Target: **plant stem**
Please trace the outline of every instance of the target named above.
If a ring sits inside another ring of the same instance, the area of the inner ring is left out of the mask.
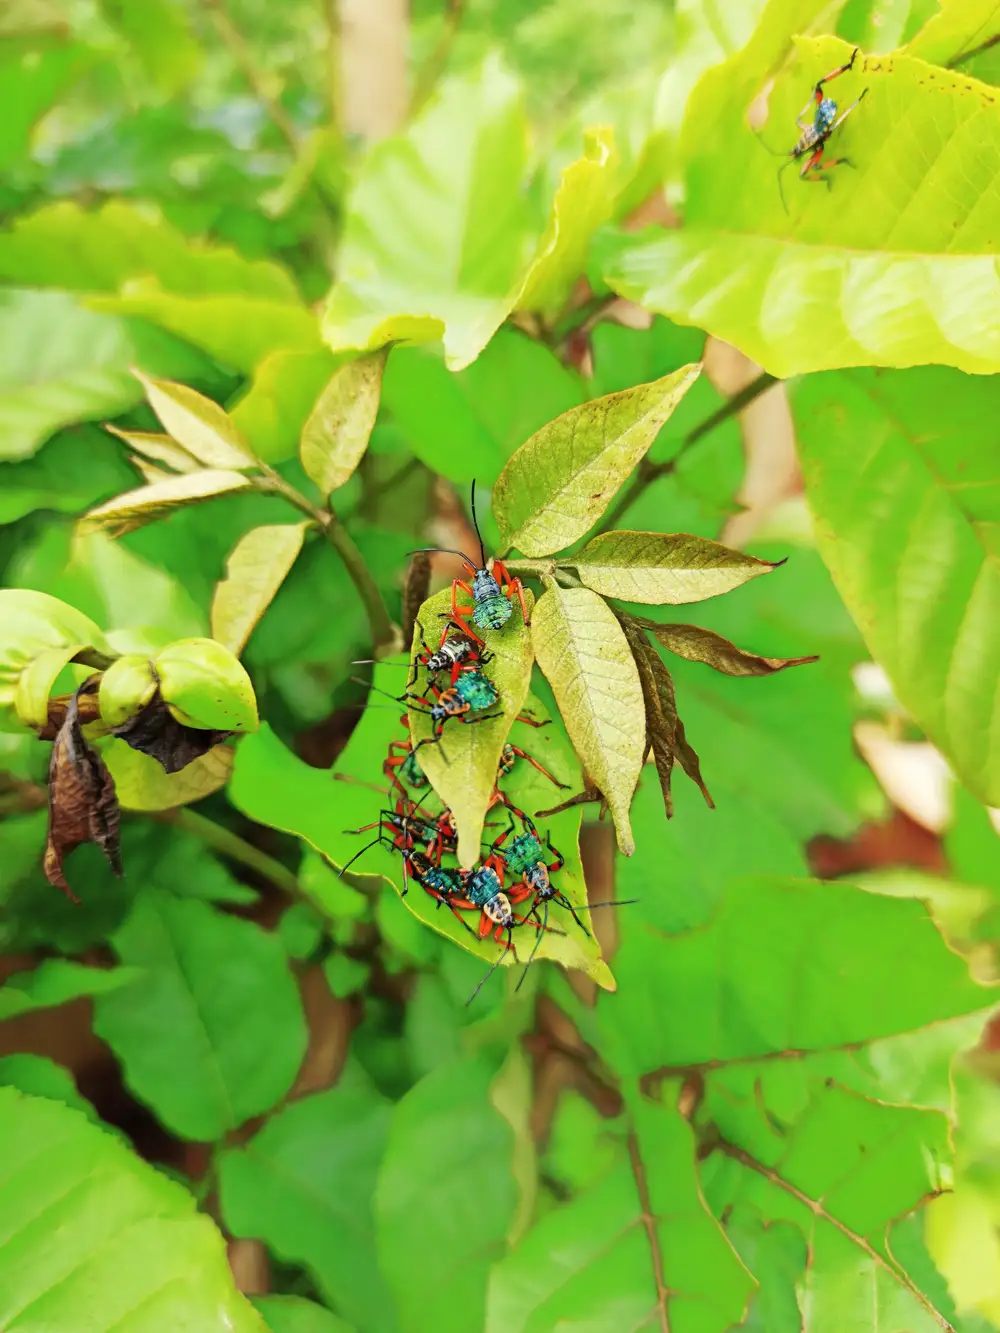
[[[442,32],[436,47],[421,73],[411,100],[410,116],[417,115],[433,92],[447,64],[448,57],[462,21],[465,0],[446,0],[446,10]]]
[[[777,382],[776,377],[766,372],[761,372],[756,378],[726,401],[717,411],[693,428],[684,438],[678,450],[670,460],[655,463],[646,458],[641,461],[634,477],[602,520],[599,531],[603,532],[615,527],[625,513],[655,481],[674,472],[680,461],[692,447],[726,421],[741,411]]]
[[[399,651],[402,641],[399,628],[392,622],[379,589],[371,575],[360,551],[331,505],[326,510],[316,506],[270,467],[263,465],[263,476],[258,483],[258,488],[281,496],[294,507],[314,521],[321,529],[326,539],[341,558],[366,610],[373,643],[373,655],[376,660]]]
[[[188,808],[182,807],[154,814],[157,820],[191,833],[212,850],[261,876],[283,892],[292,896],[300,896],[297,876],[280,862],[261,851],[229,829]]]
[[[102,671],[107,670],[118,658],[118,654],[106,654],[94,648],[87,648],[76,654],[72,660],[73,662]]]
[[[948,62],[947,68],[956,68],[988,50],[1000,43],[1000,33],[990,38],[971,50],[960,55]]]

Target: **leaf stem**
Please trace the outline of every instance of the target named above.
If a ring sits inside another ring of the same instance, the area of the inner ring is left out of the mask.
[[[106,654],[94,648],[90,647],[76,654],[72,660],[75,663],[101,671],[107,670],[118,658],[119,654]]]
[[[298,897],[300,893],[297,876],[280,862],[263,852],[229,829],[188,808],[181,807],[156,813],[152,816],[159,822],[169,824],[192,834],[212,850],[254,872],[288,895]]]
[[[776,376],[762,371],[755,379],[731,397],[716,411],[689,432],[672,458],[662,462],[653,462],[647,458],[643,459],[629,484],[621,493],[617,501],[605,515],[598,529],[603,532],[615,527],[626,512],[655,481],[674,472],[680,461],[692,447],[726,421],[743,410],[777,382]]]
[[[358,593],[367,614],[373,645],[373,654],[376,659],[390,655],[399,650],[402,641],[399,629],[391,619],[380,591],[368,568],[360,551],[331,505],[324,509],[316,505],[265,463],[262,467],[263,475],[257,482],[258,489],[279,495],[295,508],[310,518],[319,526],[328,542],[340,557]]]
[[[657,1294],[656,1310],[661,1333],[670,1333],[670,1324],[668,1300],[671,1293],[666,1284],[661,1250],[657,1230],[658,1220],[652,1209],[645,1169],[641,1156],[636,1134],[633,1130],[628,1136],[628,1149],[631,1167],[642,1212],[641,1220],[647,1237]]]
[[[959,55],[947,63],[947,68],[956,68],[992,48],[1000,42],[1000,34],[996,34],[976,47]]]

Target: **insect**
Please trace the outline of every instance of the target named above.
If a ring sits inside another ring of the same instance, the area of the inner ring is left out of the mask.
[[[421,768],[413,752],[411,741],[392,741],[388,748],[388,753],[383,765],[383,771],[393,786],[399,788],[404,782],[408,787],[419,789],[427,786],[429,781]]]
[[[472,520],[480,544],[481,562],[480,567],[464,553],[450,548],[421,548],[428,552],[441,551],[456,555],[463,560],[472,574],[472,584],[456,579],[452,586],[452,619],[465,627],[467,633],[479,643],[483,642],[472,628],[496,630],[502,629],[512,615],[512,601],[514,596],[518,597],[525,626],[530,624],[523,586],[519,579],[510,575],[502,561],[498,559],[487,561],[484,544],[478,524],[475,507],[475,481],[473,481],[471,502]],[[459,605],[456,597],[460,589],[472,598],[472,605]]]
[[[429,705],[422,696],[410,693],[394,696],[374,685],[367,687],[401,703],[406,703],[416,712],[425,714],[432,719],[434,726],[433,734],[423,738],[411,746],[411,755],[415,755],[423,745],[440,743],[445,723],[451,718],[459,718],[467,725],[488,720],[501,715],[494,713],[479,717],[468,717],[471,712],[483,712],[499,702],[499,694],[493,682],[477,669],[471,669],[460,673],[454,685],[442,690],[434,686],[435,702]],[[358,678],[351,678],[364,685],[368,683]],[[401,720],[406,723],[408,719],[405,714]]]
[[[508,775],[513,769],[517,758],[524,759],[553,783],[558,789],[568,789],[567,785],[560,782],[529,754],[519,747],[507,742],[503,747],[498,765],[497,782]]]
[[[443,902],[451,905],[453,899],[464,899],[465,888],[462,874],[458,870],[445,868],[438,865],[425,853],[413,849],[404,854],[414,878],[433,896],[438,899],[439,905]],[[462,924],[474,934],[471,929],[458,913],[455,913]]]
[[[788,209],[782,186],[782,173],[792,162],[806,158],[798,174],[803,181],[822,181],[830,189],[830,178],[819,173],[841,164],[852,165],[846,156],[822,161],[824,148],[834,132],[866,96],[868,89],[863,89],[858,98],[838,114],[838,103],[824,93],[824,85],[853,68],[859,49],[855,48],[848,62],[830,72],[816,83],[812,96],[796,117],[796,124],[802,132],[800,138],[787,155],[788,159],[778,171],[779,194],[787,214]]]
[[[408,854],[419,840],[424,842],[439,859],[443,852],[450,849],[450,839],[443,830],[439,819],[435,820],[429,815],[417,815],[418,808],[430,793],[430,787],[418,803],[411,802],[403,795],[397,800],[394,808],[381,810],[378,820],[357,829],[344,831],[350,834],[358,834],[378,829],[377,836],[353,855],[338,873],[341,878],[353,863],[370,848],[388,841],[391,848],[404,851],[404,881],[402,891],[404,897],[408,889],[406,870]]]

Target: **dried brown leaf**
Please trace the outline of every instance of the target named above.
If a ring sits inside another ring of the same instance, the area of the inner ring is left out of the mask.
[[[174,719],[158,692],[145,708],[126,722],[113,730],[112,734],[126,742],[130,747],[155,759],[168,775],[177,773],[231,736],[233,732],[188,727]]]
[[[812,663],[820,659],[816,655],[787,659],[764,657],[741,649],[714,631],[687,624],[665,624],[642,617],[634,617],[635,622],[653,634],[661,645],[669,651],[687,660],[704,663],[725,674],[732,676],[766,676],[793,666]]]
[[[412,644],[415,624],[420,608],[429,596],[431,575],[431,561],[430,554],[424,551],[418,551],[411,556],[405,572],[402,593],[402,631],[404,644]]]
[[[42,868],[48,881],[63,890],[72,901],[79,902],[64,876],[63,861],[68,854],[85,842],[94,842],[100,847],[116,876],[122,876],[120,849],[120,813],[113,780],[99,754],[89,746],[83,735],[79,709],[79,695],[92,693],[95,683],[87,682],[70,698],[63,723],[54,741],[49,770],[49,826]]]

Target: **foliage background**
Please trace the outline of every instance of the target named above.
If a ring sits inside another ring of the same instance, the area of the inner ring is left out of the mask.
[[[123,882],[86,846],[72,860],[77,908],[41,880],[47,746],[29,736],[0,735],[0,929],[7,982],[0,990],[0,1326],[6,1329],[271,1329],[276,1333],[545,1333],[549,1330],[986,1330],[1000,1325],[997,1034],[991,1023],[1000,857],[988,806],[1000,805],[997,363],[997,20],[993,4],[788,0],[610,6],[597,0],[415,0],[402,26],[392,5],[324,7],[318,0],[12,0],[0,17],[0,548],[5,585],[58,595],[139,652],[208,632],[212,596],[234,543],[255,525],[298,520],[280,498],[231,494],[115,539],[76,528],[79,515],[137,483],[122,444],[100,428],[156,429],[130,368],[183,382],[227,406],[257,452],[300,488],[299,432],[342,353],[395,338],[370,449],[336,505],[395,619],[406,550],[426,539],[469,542],[461,505],[473,476],[489,491],[515,447],[564,409],[705,358],[709,365],[619,499],[619,524],[721,538],[788,566],[697,609],[696,620],[757,653],[822,659],[771,679],[732,679],[678,660],[677,694],[717,809],[684,782],[668,825],[653,774],[644,776],[632,810],[636,855],[618,857],[608,827],[587,816],[581,842],[591,899],[638,898],[599,923],[618,993],[540,965],[519,994],[499,983],[465,1009],[481,964],[417,924],[381,880],[340,881],[312,843],[341,856],[365,805],[328,775],[358,717],[351,661],[371,655],[371,627],[346,569],[322,543],[307,543],[244,653],[268,730],[242,743],[234,783],[197,804],[125,819]],[[862,46],[867,100],[841,132],[856,169],[811,192],[786,173],[787,216],[773,176],[806,90],[851,49]],[[745,123],[746,104],[775,75],[761,146]],[[337,768],[377,781],[383,735]],[[723,339],[758,361],[765,378],[720,347]],[[943,776],[927,737],[959,776]]]

